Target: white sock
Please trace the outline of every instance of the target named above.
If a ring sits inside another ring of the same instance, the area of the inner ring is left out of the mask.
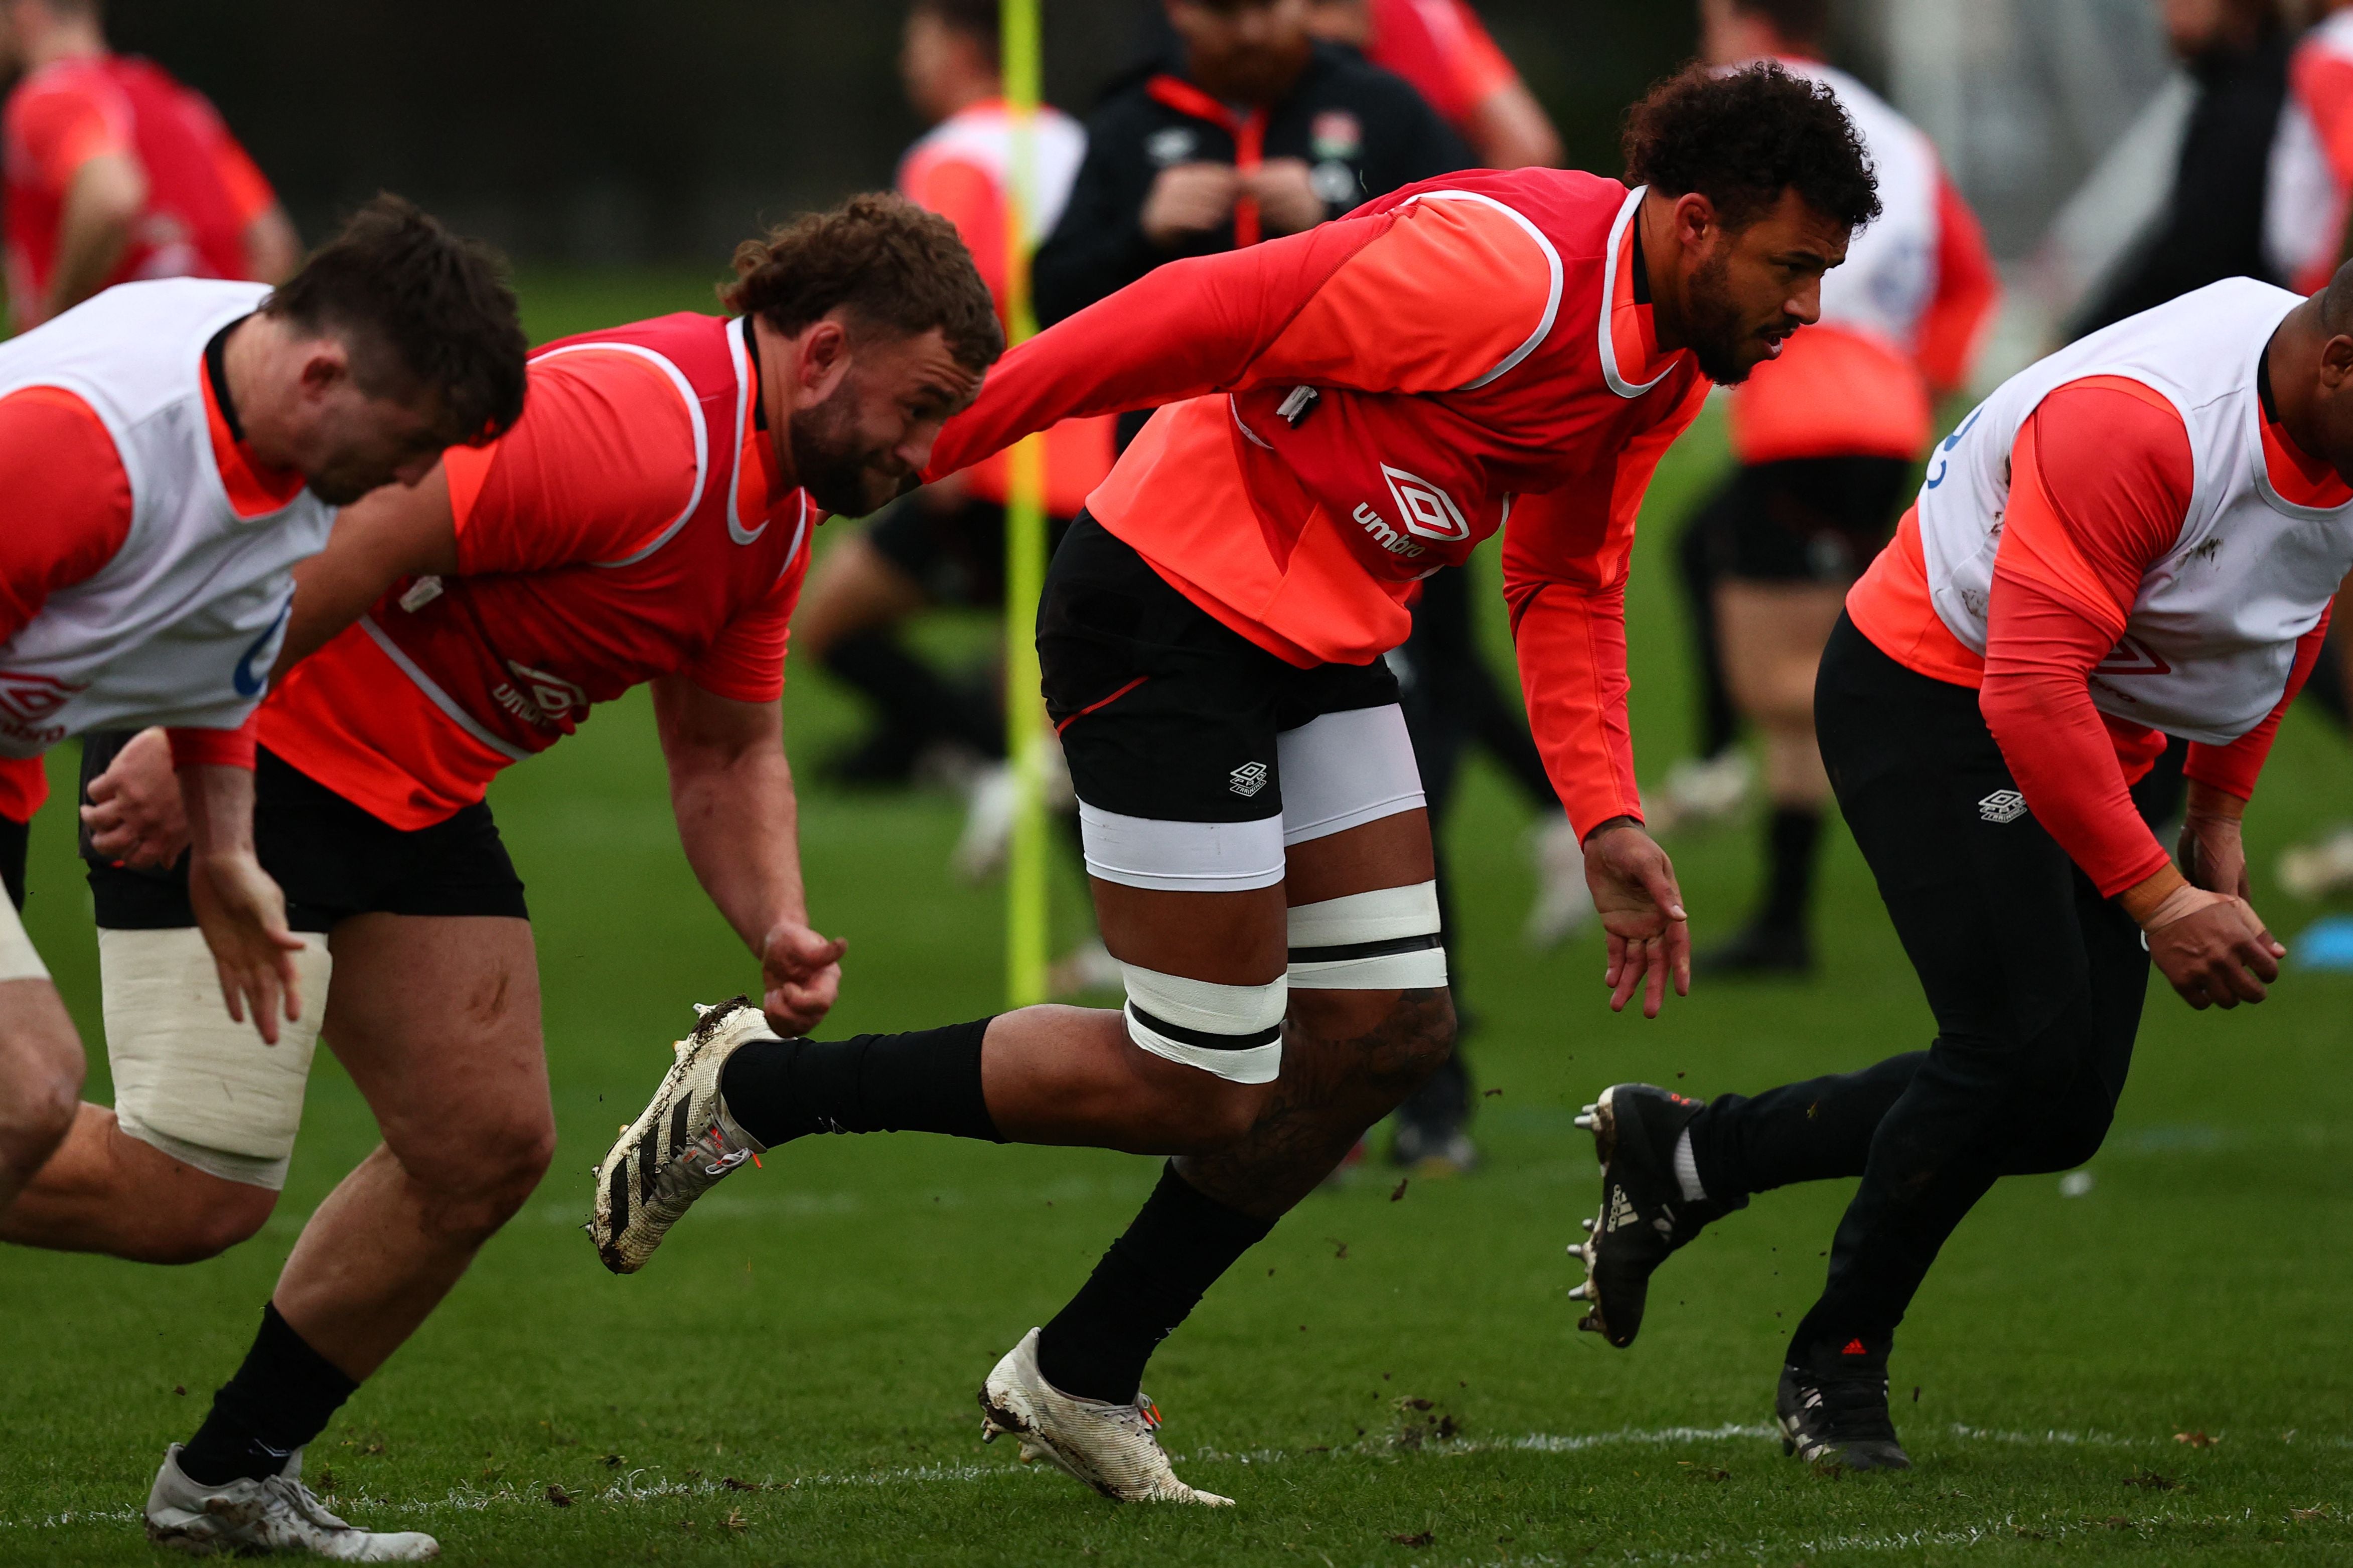
[[[1706,1194],[1698,1173],[1689,1130],[1687,1126],[1680,1134],[1672,1153],[1672,1165],[1683,1199],[1689,1202],[1705,1201]]]

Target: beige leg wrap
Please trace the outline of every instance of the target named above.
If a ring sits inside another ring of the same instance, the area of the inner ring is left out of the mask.
[[[49,979],[48,972],[24,929],[19,916],[11,900],[0,893],[0,982],[25,979]]]
[[[305,1009],[301,1021],[281,1022],[279,1044],[266,1045],[251,1022],[237,1023],[226,1012],[214,960],[198,930],[99,930],[105,1031],[121,1130],[174,1158],[223,1179],[281,1190],[297,1132],[332,971],[324,933],[302,933],[309,946],[294,956]]]

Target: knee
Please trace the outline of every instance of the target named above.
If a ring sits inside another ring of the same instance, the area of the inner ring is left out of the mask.
[[[1353,1078],[1369,1086],[1376,1098],[1386,1099],[1392,1107],[1412,1095],[1451,1058],[1458,1027],[1448,987],[1388,992],[1312,991],[1293,993],[1294,1049],[1313,1050],[1334,1059],[1329,1068],[1308,1076]]]
[[[555,1139],[552,1117],[522,1118],[492,1129],[471,1129],[460,1147],[438,1149],[431,1156],[413,1160],[395,1150],[411,1183],[424,1191],[423,1215],[427,1227],[455,1238],[484,1239],[520,1210],[544,1175],[553,1158]]]
[[[1274,1084],[1241,1084],[1200,1074],[1201,1082],[1174,1110],[1172,1141],[1178,1154],[1202,1154],[1227,1147],[1244,1140],[1253,1129],[1274,1093]]]
[[[1391,1073],[1403,1086],[1400,1100],[1417,1090],[1452,1058],[1457,1037],[1457,1021],[1448,988],[1423,993],[1402,992],[1386,1024],[1388,1048],[1396,1064]]]
[[[7,1081],[0,1084],[0,1159],[21,1177],[28,1178],[64,1139],[76,1115],[84,1079],[84,1061],[77,1045],[69,1039],[63,1047],[45,1031],[28,1031],[25,1037],[9,1042],[0,1059],[12,1065],[0,1073]]]

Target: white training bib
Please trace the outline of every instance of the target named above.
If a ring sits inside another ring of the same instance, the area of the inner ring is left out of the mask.
[[[129,533],[116,555],[91,578],[51,595],[34,618],[0,649],[0,754],[27,758],[87,730],[167,725],[226,729],[238,726],[259,701],[286,627],[294,564],[322,549],[337,510],[305,490],[277,510],[241,520],[231,506],[215,457],[206,411],[203,353],[213,334],[255,310],[270,291],[262,284],[174,279],[117,286],[0,348],[0,396],[33,386],[56,386],[84,399],[110,432],[127,475],[133,505]]]
[[[1877,338],[1909,358],[1916,352],[1920,323],[1937,291],[1940,232],[1938,161],[1927,136],[1857,79],[1820,61],[1784,58],[1779,62],[1790,74],[1830,87],[1862,139],[1876,179],[1882,216],[1853,236],[1845,261],[1823,276],[1820,319]]]
[[[1985,652],[1988,596],[2009,495],[2012,443],[2042,398],[2064,384],[2098,374],[2127,377],[2158,392],[2185,421],[2195,476],[2189,511],[2176,543],[2146,572],[2117,648],[2093,673],[2089,692],[2102,712],[2199,742],[2225,745],[2261,723],[2283,696],[2298,638],[2316,625],[2353,562],[2353,504],[2324,510],[2290,503],[2271,486],[2263,457],[2258,367],[2274,331],[2302,298],[2245,278],[2219,281],[2096,332],[2021,372],[1998,389],[1932,452],[1917,510],[1922,549],[1935,610],[1955,637],[1978,654]]]

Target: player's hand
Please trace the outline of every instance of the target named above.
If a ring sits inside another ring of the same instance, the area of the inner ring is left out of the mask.
[[[1329,211],[1314,188],[1308,163],[1296,157],[1268,160],[1256,170],[1240,177],[1241,192],[1257,200],[1262,225],[1268,235],[1286,235],[1303,232],[1325,220]]]
[[[2276,981],[2285,948],[2274,940],[2247,901],[2233,895],[2184,885],[2168,897],[2143,925],[2151,958],[2178,993],[2195,1009],[2214,1005],[2228,1009],[2265,1000],[2267,982]]]
[[[837,1000],[840,979],[839,960],[847,949],[846,940],[828,940],[804,924],[784,921],[771,930],[763,946],[764,1008],[771,1024],[787,1037],[802,1036],[816,1028]]]
[[[2182,874],[2199,889],[2233,895],[2242,901],[2251,897],[2240,815],[2245,803],[2193,782],[2177,847],[2177,862]]]
[[[301,1012],[300,987],[292,953],[304,950],[308,943],[289,930],[283,894],[249,848],[212,850],[191,858],[188,892],[197,922],[213,954],[230,1017],[243,1022],[248,1014],[266,1044],[276,1045],[280,1035],[280,1018],[299,1019]]]
[[[1241,185],[1236,169],[1226,163],[1195,162],[1173,164],[1162,170],[1156,177],[1140,215],[1140,225],[1148,240],[1161,249],[1176,249],[1187,238],[1219,228],[1229,216]]]
[[[91,848],[121,864],[134,867],[168,867],[188,847],[190,835],[185,804],[164,730],[151,727],[136,735],[89,786],[90,804],[80,807],[80,818],[90,831]]]
[[[1665,852],[1633,818],[1619,817],[1597,826],[1585,841],[1586,877],[1608,937],[1608,964],[1604,979],[1611,990],[1611,1010],[1620,1012],[1640,988],[1643,992],[1643,1016],[1655,1018],[1662,1007],[1670,977],[1677,995],[1688,995],[1691,950],[1687,918],[1671,861]]]

